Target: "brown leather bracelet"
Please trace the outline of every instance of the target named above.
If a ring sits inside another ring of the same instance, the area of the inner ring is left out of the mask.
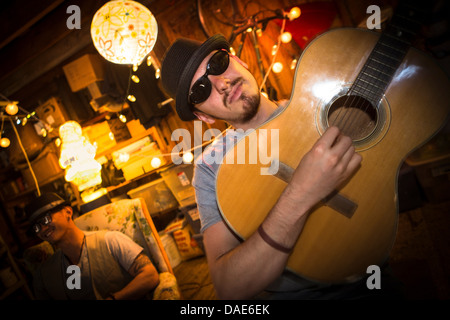
[[[281,245],[275,241],[268,235],[265,232],[262,227],[262,225],[260,225],[258,229],[258,232],[261,237],[267,244],[275,249],[284,253],[289,253],[291,252],[293,248],[287,248]]]

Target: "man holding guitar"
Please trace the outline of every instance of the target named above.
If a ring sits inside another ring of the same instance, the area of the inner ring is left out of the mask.
[[[329,127],[300,161],[284,191],[257,230],[244,241],[238,238],[222,218],[216,197],[216,177],[220,164],[206,161],[211,154],[224,151],[229,135],[222,137],[203,152],[202,159],[197,159],[194,180],[197,201],[202,224],[203,239],[211,275],[218,297],[222,299],[274,298],[285,299],[333,299],[365,297],[374,294],[379,295],[383,290],[369,290],[364,279],[340,285],[322,284],[301,278],[286,270],[287,261],[311,210],[357,171],[361,164],[362,158],[355,150],[349,137],[343,135],[337,127]],[[241,60],[229,53],[229,45],[223,36],[215,35],[203,43],[187,39],[178,39],[167,51],[163,61],[161,77],[164,88],[176,101],[177,113],[183,121],[198,119],[211,124],[217,119],[224,120],[234,128],[246,130],[258,127],[282,112],[283,108],[261,94],[255,79]],[[230,139],[236,138],[235,133]]]

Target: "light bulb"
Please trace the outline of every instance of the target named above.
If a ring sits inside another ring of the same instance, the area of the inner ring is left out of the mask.
[[[122,114],[120,114],[119,117],[120,121],[124,123],[128,122],[127,121],[126,116]]]
[[[139,83],[140,81],[139,77],[135,75],[132,75],[131,79],[136,83]]]
[[[281,36],[281,41],[284,43],[289,43],[292,39],[292,34],[289,32],[284,32]]]
[[[151,165],[153,168],[157,168],[161,165],[161,161],[158,157],[154,157],[151,161]]]
[[[279,73],[281,72],[283,68],[283,64],[281,62],[277,62],[273,65],[272,69],[274,73]]]
[[[5,108],[5,110],[9,115],[13,115],[17,114],[18,110],[18,108],[17,104],[13,103],[9,103]]]
[[[296,68],[297,64],[297,59],[293,59],[290,66],[290,69],[293,70]]]
[[[272,47],[272,50],[271,53],[273,57],[277,52],[278,50],[278,45],[276,44]]]
[[[291,21],[298,18],[301,14],[301,11],[299,7],[292,7],[288,15],[290,21]]]
[[[0,146],[4,148],[6,148],[10,145],[10,141],[7,137],[3,137],[0,141]]]
[[[190,152],[186,152],[188,153],[183,154],[183,162],[186,163],[190,163],[192,162],[194,157],[192,153]]]
[[[135,102],[136,101],[136,97],[133,95],[128,95],[127,99],[132,102]]]

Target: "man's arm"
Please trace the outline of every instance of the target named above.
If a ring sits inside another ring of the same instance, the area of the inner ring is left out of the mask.
[[[146,294],[155,288],[156,288],[159,283],[159,275],[157,271],[153,265],[148,257],[144,254],[140,253],[136,258],[132,264],[128,271],[134,279],[126,286],[121,290],[113,294],[115,300],[124,300],[137,299],[141,298]]]
[[[274,207],[263,222],[262,227],[267,235],[283,247],[290,248],[294,246],[306,221],[309,211],[320,201],[333,191],[355,171],[361,162],[361,156],[356,154],[350,138],[342,136],[337,128],[333,127],[328,129],[301,161],[295,171],[291,181]],[[289,254],[275,249],[264,241],[257,231],[241,244],[222,221],[206,229],[204,233],[204,243],[210,269],[211,276],[214,283],[218,297],[222,299],[245,299],[250,298],[262,291],[277,278],[281,275],[286,265]]]

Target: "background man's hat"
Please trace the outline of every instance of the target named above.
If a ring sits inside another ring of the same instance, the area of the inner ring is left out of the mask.
[[[176,110],[180,118],[185,121],[195,120],[196,118],[192,111],[192,105],[188,101],[189,89],[193,77],[203,59],[213,51],[223,49],[230,51],[230,45],[223,35],[217,34],[208,39],[203,43],[195,40],[183,38],[177,39],[166,52],[162,62],[161,73],[162,86],[169,95],[176,100]]]
[[[65,200],[58,195],[54,193],[44,193],[34,200],[31,201],[24,209],[29,223],[32,224],[38,219],[43,216],[47,213],[52,211],[52,212],[60,210],[64,207],[69,205],[68,201]]]

